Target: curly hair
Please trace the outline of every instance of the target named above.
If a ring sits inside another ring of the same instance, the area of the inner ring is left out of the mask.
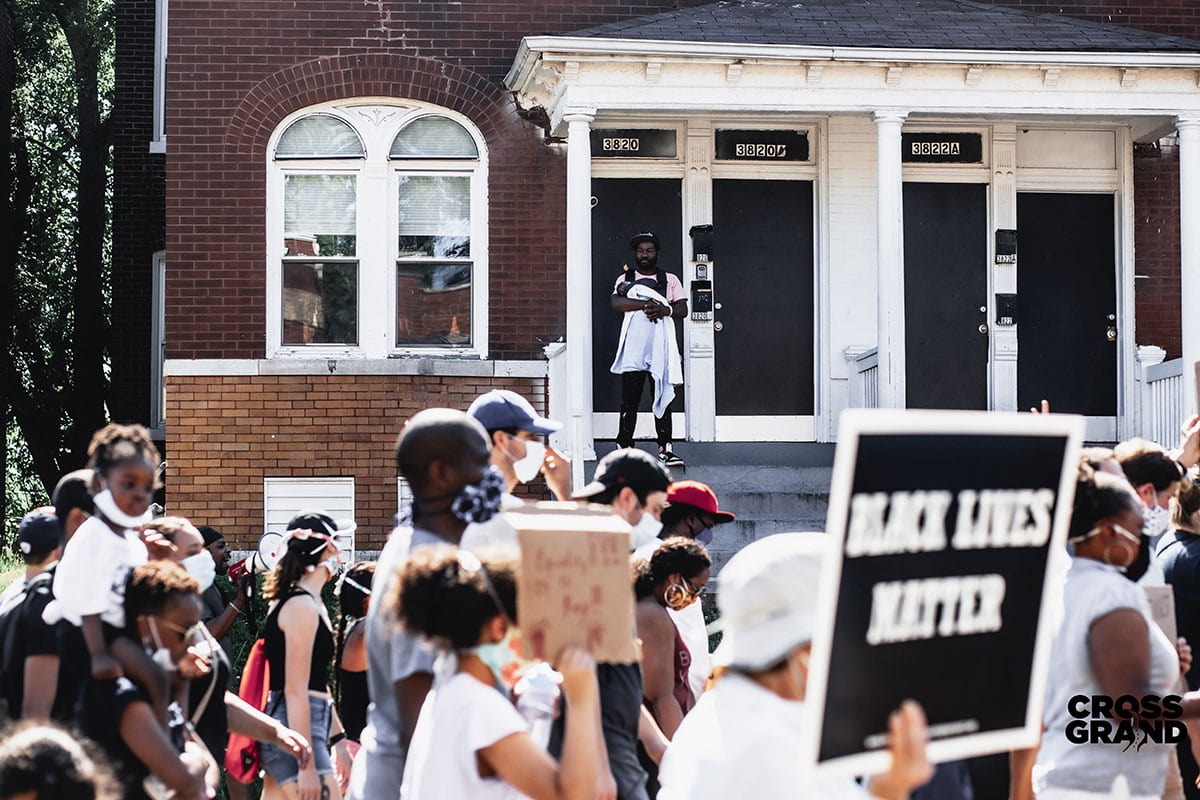
[[[478,645],[482,626],[501,613],[514,623],[518,622],[516,598],[518,563],[513,558],[481,551],[477,558],[482,569],[473,569],[475,557],[468,552],[440,546],[419,548],[415,550],[391,587],[385,602],[388,609],[394,610],[407,630],[424,635],[451,649],[462,650]]]
[[[135,458],[143,458],[157,472],[161,459],[147,429],[140,424],[126,425],[111,423],[94,433],[87,450],[89,458],[87,466],[101,474],[106,474],[115,466]]]
[[[28,721],[16,724],[5,731],[0,741],[0,792],[5,798],[31,793],[40,800],[118,800],[122,796],[119,785],[103,754],[88,740],[76,737],[58,725]]]
[[[1105,472],[1097,472],[1086,464],[1081,464],[1079,468],[1068,537],[1069,541],[1083,541],[1099,521],[1116,516],[1130,510],[1140,510],[1142,503],[1127,481]]]
[[[711,568],[711,559],[705,547],[697,541],[684,537],[670,537],[659,544],[648,561],[634,560],[635,578],[635,592],[639,600],[652,595],[655,589],[665,583],[671,575],[677,574],[689,580],[705,570]]]
[[[127,620],[132,622],[138,615],[156,614],[162,611],[173,598],[188,595],[199,596],[200,590],[199,583],[187,573],[184,568],[170,561],[150,561],[135,568],[130,575],[125,594],[124,605]]]

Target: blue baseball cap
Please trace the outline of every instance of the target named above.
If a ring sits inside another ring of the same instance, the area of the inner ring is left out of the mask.
[[[470,406],[467,413],[478,421],[490,433],[503,429],[511,429],[527,431],[539,435],[547,435],[562,429],[562,424],[538,415],[530,403],[520,395],[510,390],[496,389],[479,396]]]

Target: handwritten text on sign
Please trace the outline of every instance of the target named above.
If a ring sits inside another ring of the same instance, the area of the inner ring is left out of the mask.
[[[625,532],[518,530],[522,557],[518,596],[518,606],[525,657],[553,660],[557,658],[565,646],[574,645],[584,647],[601,663],[632,663],[637,657],[633,639],[633,596],[629,564],[629,535]]]
[[[1055,494],[1050,488],[1005,490],[961,490],[956,496],[949,491],[877,492],[852,496],[845,548],[845,558],[940,551],[950,547],[956,550],[1013,547],[1042,547],[1050,537]],[[877,582],[872,588],[870,624],[865,638],[870,645],[992,632],[1002,629],[1001,609],[1007,582],[999,573]],[[955,505],[953,535],[948,534],[947,524]]]

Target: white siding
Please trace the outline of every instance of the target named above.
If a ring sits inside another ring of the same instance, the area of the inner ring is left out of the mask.
[[[265,530],[284,533],[288,522],[300,511],[310,509],[320,509],[334,519],[354,519],[354,479],[350,477],[308,478],[268,478],[264,479],[264,492]],[[347,564],[354,558],[354,534],[342,538],[343,559]]]
[[[876,127],[868,116],[835,116],[830,119],[828,129],[828,184],[827,189],[829,224],[829,337],[823,344],[829,355],[831,387],[830,410],[834,434],[838,415],[847,403],[849,369],[842,352],[849,346],[875,347],[877,343],[876,282]]]

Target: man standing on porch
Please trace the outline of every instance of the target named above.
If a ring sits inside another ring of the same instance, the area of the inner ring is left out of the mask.
[[[646,377],[650,376],[654,386],[653,410],[660,461],[667,467],[683,467],[683,461],[672,451],[672,427],[671,410],[676,386],[683,382],[673,320],[688,315],[686,295],[679,277],[657,267],[660,240],[653,232],[643,232],[631,237],[629,244],[634,251],[636,270],[623,272],[617,278],[611,300],[613,310],[625,314],[611,372],[621,375],[622,388],[617,445],[623,448],[633,447],[638,409]]]

